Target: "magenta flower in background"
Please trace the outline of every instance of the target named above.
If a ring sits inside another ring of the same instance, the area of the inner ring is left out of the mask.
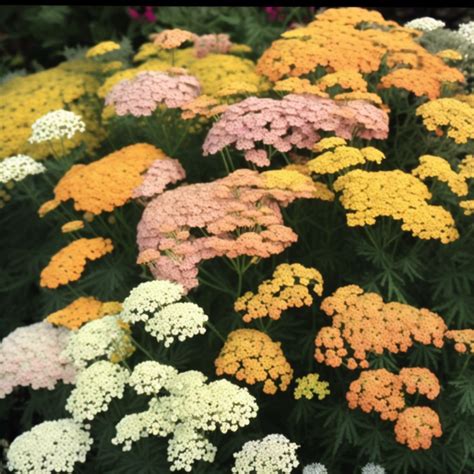
[[[155,22],[158,19],[154,12],[152,6],[141,6],[139,7],[128,7],[127,10],[128,13],[131,18],[136,21],[145,21],[151,23]],[[142,13],[139,11],[143,9]]]
[[[264,7],[266,13],[269,20],[272,21],[281,20],[282,18],[281,12],[283,9],[283,7]]]

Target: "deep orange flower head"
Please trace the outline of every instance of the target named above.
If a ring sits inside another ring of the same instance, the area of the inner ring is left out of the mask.
[[[51,258],[50,263],[42,270],[40,278],[40,286],[54,289],[62,285],[78,280],[81,276],[88,260],[95,260],[105,255],[113,250],[113,245],[111,240],[100,237],[95,238],[82,238],[74,241],[63,248]]]
[[[399,443],[408,445],[411,450],[424,449],[430,449],[433,437],[439,437],[443,434],[439,418],[436,412],[428,407],[407,407],[399,416],[395,425],[394,430],[396,435],[396,439]]]
[[[270,337],[261,331],[250,329],[239,329],[230,333],[219,355],[215,361],[217,375],[230,375],[250,385],[257,383],[263,383],[263,393],[274,395],[278,390],[286,391],[293,377],[293,371],[280,347],[280,343],[272,341]]]

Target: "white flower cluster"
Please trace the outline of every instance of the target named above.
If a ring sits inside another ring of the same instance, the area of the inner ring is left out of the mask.
[[[87,454],[93,442],[89,433],[72,419],[61,419],[54,421],[46,421],[34,427],[29,431],[22,434],[13,441],[7,453],[8,467],[11,471],[21,474],[63,472],[74,472],[74,464],[78,462],[85,462]]]
[[[81,116],[73,112],[61,109],[47,113],[35,121],[32,126],[32,134],[28,141],[31,143],[41,143],[51,140],[55,140],[63,138],[71,139],[78,132],[82,133],[85,132],[86,126]]]
[[[260,474],[270,474],[291,473],[299,464],[296,455],[296,451],[299,445],[291,442],[284,436],[280,434],[271,434],[260,440],[246,442],[240,451],[234,454],[235,462],[232,473],[243,474],[253,473]]]
[[[124,301],[121,317],[125,322],[134,323],[141,321],[146,321],[158,311],[165,306],[176,302],[180,300],[184,294],[184,288],[179,284],[165,280],[157,280],[155,281],[145,282],[140,284],[131,291],[129,295]]]
[[[367,463],[362,469],[361,474],[385,474],[385,470],[382,466],[372,463]]]
[[[190,302],[183,302],[169,305],[162,309],[147,321],[145,326],[145,330],[155,337],[160,342],[163,340],[165,347],[169,347],[174,341],[176,337],[180,342],[199,334],[204,334],[206,331],[205,324],[208,320],[208,316],[204,312],[198,305]]]
[[[161,381],[169,395],[150,399],[148,411],[126,416],[118,424],[116,437],[112,440],[112,444],[121,444],[124,451],[131,449],[132,442],[150,435],[165,437],[171,436],[168,446],[168,459],[171,464],[170,470],[183,470],[190,472],[194,462],[201,460],[210,462],[214,460],[216,449],[205,436],[206,433],[218,430],[222,432],[235,431],[247,425],[257,416],[258,406],[254,398],[246,388],[241,388],[223,379],[206,384],[206,377],[199,371],[187,371]]]
[[[409,28],[415,29],[426,32],[431,31],[442,28],[446,26],[445,22],[435,19],[431,17],[420,17],[405,23],[405,26]]]
[[[459,25],[458,29],[458,33],[462,36],[469,42],[474,44],[474,21],[469,21],[471,22],[464,23]]]
[[[119,319],[117,315],[110,315],[89,322],[76,331],[72,332],[67,346],[63,354],[73,361],[74,365],[79,368],[85,368],[91,362],[100,357],[105,357],[109,358],[114,354],[125,353],[129,346],[129,339],[127,333],[119,324]]]
[[[7,183],[11,181],[21,181],[31,175],[36,175],[45,172],[46,168],[40,163],[29,156],[20,154],[15,156],[5,158],[4,160],[0,161],[0,183]]]
[[[326,468],[323,464],[319,463],[313,463],[309,465],[306,465],[303,469],[302,474],[328,474],[328,472]]]
[[[91,420],[99,413],[107,410],[110,402],[113,398],[123,398],[124,389],[129,377],[129,372],[125,369],[116,364],[106,361],[98,361],[79,373],[76,384],[67,401],[66,408],[76,421],[81,422],[87,420]]]
[[[154,395],[159,393],[162,389],[166,387],[172,378],[179,374],[178,372],[174,367],[156,362],[157,361],[146,361],[136,365],[129,379],[129,383],[135,390],[139,394]]]

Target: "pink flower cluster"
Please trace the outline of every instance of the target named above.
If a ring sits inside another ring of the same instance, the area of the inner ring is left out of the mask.
[[[160,104],[164,104],[169,108],[178,108],[182,105],[195,99],[200,93],[200,85],[198,80],[193,76],[184,74],[176,75],[171,75],[163,72],[151,71],[145,71],[138,74],[135,78],[128,80],[124,80],[115,85],[106,97],[105,101],[106,105],[113,105],[115,109],[116,114],[120,116],[130,114],[136,117],[145,116],[150,116]]]
[[[155,160],[143,176],[143,180],[140,186],[134,189],[132,195],[133,198],[150,198],[162,193],[169,184],[173,184],[181,180],[185,179],[186,175],[185,171],[178,160],[174,159],[166,159],[162,160]]]
[[[228,34],[209,34],[203,35],[197,37],[194,44],[195,55],[199,58],[204,57],[212,53],[225,54],[231,49],[232,43]]]
[[[34,389],[44,388],[53,389],[56,383],[61,380],[66,383],[73,383],[75,379],[75,370],[70,362],[61,353],[65,349],[69,336],[69,331],[64,328],[57,328],[46,322],[42,322],[18,328],[7,336],[0,344],[0,398],[3,398],[19,386],[30,386]]]
[[[182,186],[165,192],[154,199],[147,206],[138,225],[137,239],[140,252],[139,261],[145,260],[149,262],[152,272],[157,279],[167,279],[181,283],[188,290],[198,286],[198,265],[201,261],[219,256],[234,258],[242,255],[255,256],[264,258],[281,252],[298,238],[292,229],[284,225],[279,204],[284,206],[298,198],[314,198],[314,188],[310,186],[296,191],[282,187],[271,187],[266,180],[265,173],[240,169],[223,178],[209,183],[201,183]],[[147,258],[151,255],[155,255],[155,259]]]
[[[156,21],[157,17],[153,10],[153,6],[142,6],[140,7],[127,7],[127,11],[130,17],[134,20],[139,21],[143,20],[147,22],[152,23]],[[143,11],[141,12],[141,8]]]
[[[367,139],[385,139],[388,134],[388,116],[386,112],[367,102],[361,100],[342,102],[310,95],[289,94],[280,100],[251,97],[228,107],[225,112],[209,131],[203,146],[204,155],[213,154],[230,145],[234,145],[236,149],[244,151],[246,160],[260,166],[269,166],[270,162],[266,150],[257,148],[257,142],[260,146],[271,145],[280,152],[289,152],[293,147],[311,149],[320,138],[319,132],[333,132],[336,136],[349,139],[355,136]]]

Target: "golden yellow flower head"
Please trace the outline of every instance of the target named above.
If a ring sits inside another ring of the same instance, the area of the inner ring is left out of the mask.
[[[62,233],[67,233],[76,231],[81,229],[84,228],[84,222],[81,220],[74,220],[66,223],[62,225],[61,229]]]
[[[444,60],[451,61],[459,61],[463,59],[463,55],[459,52],[455,50],[451,49],[446,49],[440,51],[436,53],[436,55]]]
[[[313,399],[314,395],[317,395],[319,400],[323,399],[330,394],[329,383],[319,379],[319,374],[315,373],[311,373],[303,377],[295,379],[297,386],[294,392],[294,397],[297,401],[303,397],[310,400]]]
[[[86,54],[86,58],[91,58],[101,56],[113,51],[120,50],[120,45],[113,41],[103,41],[88,50]]]

